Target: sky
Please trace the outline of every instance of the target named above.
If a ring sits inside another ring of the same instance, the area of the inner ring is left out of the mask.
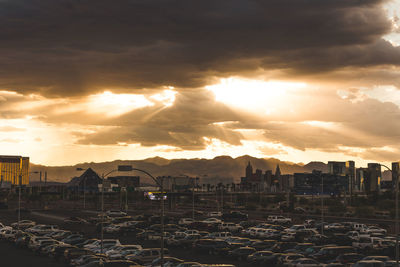
[[[211,158],[221,155],[236,157],[243,155],[297,162],[355,160],[358,167],[373,162],[389,163],[400,159],[400,0],[236,0],[224,1],[206,0],[198,1],[176,0],[0,0],[0,138],[1,154],[29,156],[33,163],[49,165],[68,165],[84,162],[98,162],[119,159],[143,159],[156,156],[168,158]]]

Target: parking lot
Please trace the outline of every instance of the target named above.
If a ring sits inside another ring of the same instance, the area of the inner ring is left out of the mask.
[[[241,212],[220,214],[216,213],[211,214],[196,212],[195,220],[188,216],[192,212],[180,216],[167,214],[165,218],[164,236],[165,240],[165,266],[173,267],[206,266],[220,264],[239,266],[350,266],[358,262],[358,266],[370,266],[363,259],[368,256],[377,256],[373,258],[365,258],[370,261],[379,259],[376,266],[394,266],[395,239],[387,234],[387,230],[377,226],[353,222],[331,223],[323,223],[313,220],[305,220],[300,224],[293,225],[291,218],[274,215],[269,216],[267,220],[261,221],[248,220],[247,215]],[[6,228],[0,231],[2,252],[2,259],[14,266],[105,266],[118,259],[120,265],[109,266],[124,266],[122,260],[133,265],[161,266],[157,259],[160,255],[160,216],[152,214],[125,214],[119,211],[108,211],[103,218],[96,211],[32,211],[22,214],[21,220],[32,220],[31,224],[27,222],[18,229],[16,212],[12,210],[2,210],[0,214],[0,222],[7,226],[13,225],[14,229]],[[103,250],[99,244],[101,224],[103,219],[104,238],[108,243],[103,243]],[[71,245],[59,254],[55,253],[56,248],[67,244]],[[37,244],[30,244],[33,237],[46,237]],[[84,265],[85,261],[77,261],[78,258],[86,258],[93,261],[93,265]],[[147,251],[152,251],[153,255],[146,258],[142,254]],[[94,245],[86,243],[89,238]],[[40,225],[51,225],[50,229]]]

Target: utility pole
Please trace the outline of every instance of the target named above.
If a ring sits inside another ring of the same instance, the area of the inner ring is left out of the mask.
[[[163,178],[161,178],[161,187],[160,185],[161,193],[161,248],[160,263],[162,267],[164,264],[164,212],[165,214],[164,205],[164,195]]]
[[[102,175],[102,183],[101,200],[101,254],[103,254],[103,247],[104,233],[103,229],[104,225],[104,172]]]
[[[324,190],[324,183],[322,174],[320,172],[321,182],[321,222],[322,220],[321,225],[321,234],[324,235],[324,198],[323,194]]]

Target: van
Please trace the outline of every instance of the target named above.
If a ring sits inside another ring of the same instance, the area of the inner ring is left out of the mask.
[[[364,224],[356,223],[353,225],[353,229],[356,231],[363,231],[367,230],[368,227]]]

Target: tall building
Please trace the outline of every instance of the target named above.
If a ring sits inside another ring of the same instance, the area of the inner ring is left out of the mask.
[[[355,187],[357,191],[364,192],[367,190],[366,186],[366,182],[369,176],[369,173],[368,168],[357,168],[356,171],[356,178]]]
[[[249,161],[247,166],[246,168],[246,172],[245,177],[247,178],[251,178],[253,174],[253,169],[250,163],[250,161]]]
[[[373,192],[378,191],[380,190],[381,176],[382,178],[381,165],[378,163],[368,163],[369,177],[368,183],[368,187],[369,191]]]
[[[347,161],[346,164],[346,176],[348,177],[349,185],[348,184],[349,188],[350,194],[353,194],[354,191],[357,191],[355,187],[356,170],[355,166],[355,162],[353,161]]]
[[[346,162],[328,161],[328,170],[329,174],[338,175],[346,175]]]
[[[11,183],[13,185],[21,185],[19,184],[25,185],[29,184],[29,157],[15,156],[0,156],[0,183],[7,182]]]

